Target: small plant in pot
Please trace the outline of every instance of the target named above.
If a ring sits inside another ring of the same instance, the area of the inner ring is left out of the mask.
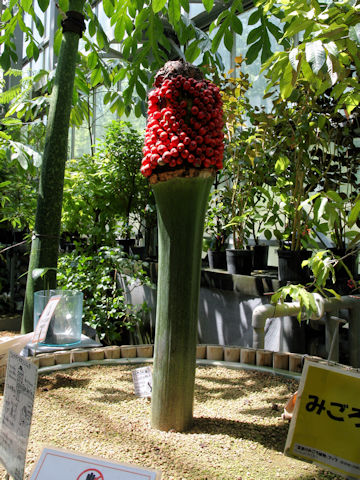
[[[246,117],[252,108],[246,94],[250,86],[248,75],[241,72],[242,56],[236,58],[237,69],[235,77],[224,75],[221,84],[221,89],[225,119],[226,135],[225,158],[225,169],[227,173],[227,186],[224,198],[231,220],[228,225],[232,231],[232,238],[233,248],[226,250],[227,268],[230,273],[240,273],[250,275],[252,268],[252,252],[246,248],[250,232],[249,224],[247,220],[253,211],[253,188],[256,184],[256,176],[254,159],[249,153],[250,149],[248,141],[254,130],[246,126]]]
[[[226,270],[226,249],[229,230],[226,226],[230,219],[226,205],[224,201],[224,176],[222,172],[217,172],[214,184],[214,188],[210,194],[208,206],[205,221],[205,236],[203,244],[203,250],[207,252],[209,263],[209,267],[213,269],[222,269]]]
[[[358,229],[360,222],[360,194],[355,193],[346,195],[345,193],[340,194],[332,190],[315,193],[309,200],[313,208],[314,222],[316,230],[320,235],[317,237],[320,243],[323,238],[331,241],[332,245],[330,248],[329,243],[323,240],[319,252],[315,255],[324,262],[330,263],[334,268],[332,278],[332,282],[342,294],[348,293],[349,288],[346,281],[347,279],[353,280],[357,275],[358,262],[357,262],[360,246],[360,233]]]

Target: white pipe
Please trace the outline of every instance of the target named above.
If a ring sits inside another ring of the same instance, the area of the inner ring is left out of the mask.
[[[318,294],[314,293],[315,300],[318,308],[318,313],[310,318],[313,320],[320,320],[326,312],[333,312],[342,309],[349,309],[349,343],[350,363],[353,367],[360,368],[360,296],[343,296],[339,298],[324,298]],[[260,349],[264,349],[265,331],[265,324],[267,319],[288,316],[296,316],[300,311],[300,302],[286,302],[273,305],[269,304],[257,306],[254,310],[252,316],[253,338],[253,348]]]

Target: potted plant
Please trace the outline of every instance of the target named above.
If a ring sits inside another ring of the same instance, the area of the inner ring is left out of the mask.
[[[303,81],[288,99],[284,100],[279,93],[272,93],[273,105],[271,113],[262,111],[253,116],[253,123],[257,126],[256,135],[261,142],[264,156],[273,160],[273,169],[270,173],[268,208],[271,214],[267,222],[279,244],[279,281],[306,281],[309,277],[301,266],[302,262],[312,254],[306,249],[310,245],[311,221],[311,216],[307,210],[301,208],[301,204],[307,200],[319,183],[326,175],[326,168],[320,169],[315,166],[313,160],[316,149],[326,143],[326,136],[320,134],[323,120],[323,109],[307,84]]]
[[[239,273],[250,274],[252,266],[251,252],[246,250],[247,236],[245,219],[248,213],[248,191],[250,187],[246,181],[243,173],[251,162],[245,157],[244,146],[242,139],[245,131],[244,126],[244,116],[249,103],[245,95],[250,85],[248,78],[241,70],[243,59],[241,56],[235,58],[236,66],[236,76],[232,76],[233,70],[228,75],[224,74],[220,82],[225,122],[225,167],[227,175],[226,189],[224,193],[224,200],[231,220],[228,225],[232,231],[232,237],[233,249],[226,249],[226,256],[227,268],[230,273]]]
[[[360,239],[360,232],[356,227],[360,222],[360,195],[355,192],[349,195],[341,194],[333,190],[329,190],[316,193],[309,200],[313,205],[314,219],[314,223],[316,230],[320,235],[317,237],[320,241],[325,238],[331,241],[331,246],[322,240],[325,257],[335,266],[335,280],[339,286],[343,282],[344,278],[352,278],[357,275],[357,259],[359,251]]]
[[[214,183],[214,187],[210,194],[208,206],[205,220],[203,250],[207,252],[210,269],[221,269],[226,270],[226,251],[227,241],[229,234],[229,229],[227,225],[230,219],[224,197],[225,187],[224,185],[225,179],[223,172],[217,172]]]

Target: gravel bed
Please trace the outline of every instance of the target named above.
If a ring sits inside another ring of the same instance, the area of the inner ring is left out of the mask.
[[[44,445],[64,448],[81,453],[161,470],[163,480],[243,480],[247,479],[270,480],[279,479],[294,480],[341,479],[312,465],[284,456],[283,452],[289,424],[281,418],[283,408],[291,394],[297,389],[298,383],[294,380],[266,373],[247,370],[233,370],[220,367],[197,367],[193,428],[186,433],[162,432],[151,428],[149,421],[151,405],[149,400],[134,397],[131,371],[141,365],[119,365],[115,366],[94,366],[65,370],[39,376],[26,465],[26,480]],[[0,466],[0,479],[5,479],[5,471]],[[0,390],[0,408],[4,393]]]

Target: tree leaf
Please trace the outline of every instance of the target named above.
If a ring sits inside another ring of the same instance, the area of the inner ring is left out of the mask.
[[[225,46],[230,53],[231,51],[233,46],[234,36],[232,31],[227,29],[226,31],[225,29],[224,42]]]
[[[250,46],[246,53],[246,64],[249,65],[251,64],[258,58],[260,50],[261,50],[262,46],[262,42],[260,39],[259,41],[255,43]]]
[[[174,25],[180,20],[181,12],[180,0],[169,0],[169,6],[168,10],[169,18],[170,23]]]
[[[30,11],[32,7],[32,0],[21,0],[21,5],[25,12],[30,13]]]
[[[42,12],[45,12],[47,9],[49,5],[49,0],[38,0],[38,3]]]
[[[293,90],[293,86],[292,82],[293,78],[292,73],[293,75],[293,69],[290,62],[286,65],[283,75],[280,80],[280,93],[282,98],[288,98]]]
[[[98,60],[96,52],[94,52],[94,51],[90,53],[87,58],[87,63],[90,70],[91,68],[91,70],[95,68],[97,64],[97,60]]]
[[[349,30],[349,36],[350,40],[354,41],[355,43],[360,44],[360,23],[350,27]]]
[[[212,9],[214,4],[214,0],[202,0],[202,2],[207,12],[210,12]]]
[[[194,41],[186,48],[185,53],[185,57],[188,62],[192,63],[197,59],[201,52],[197,41]]]
[[[298,67],[299,61],[297,58],[298,52],[299,54],[299,49],[296,47],[289,52],[289,60],[293,69],[294,69],[296,72]]]
[[[114,5],[113,0],[103,0],[102,2],[104,11],[107,17],[110,18],[111,18],[114,12]]]
[[[312,69],[315,74],[317,74],[323,65],[326,59],[326,53],[322,43],[320,40],[316,40],[316,41],[306,44],[305,49],[305,53],[306,61],[310,64],[312,64]]]
[[[360,196],[359,194],[354,205],[350,212],[348,219],[348,223],[350,228],[352,228],[355,224],[360,216]]]
[[[93,87],[97,86],[100,83],[102,79],[102,73],[100,68],[96,68],[98,69],[93,70],[91,74],[90,82]]]
[[[157,13],[161,11],[164,7],[166,3],[166,0],[152,0],[152,9],[154,13]]]
[[[251,30],[248,35],[247,40],[247,45],[254,43],[259,37],[261,37],[263,30],[263,26],[261,25],[256,28]]]
[[[258,9],[253,12],[250,16],[248,21],[248,25],[253,25],[257,23],[260,19],[261,15],[261,11],[259,7]]]
[[[231,18],[231,27],[236,34],[241,35],[243,32],[243,26],[241,21],[238,16],[234,15]]]

